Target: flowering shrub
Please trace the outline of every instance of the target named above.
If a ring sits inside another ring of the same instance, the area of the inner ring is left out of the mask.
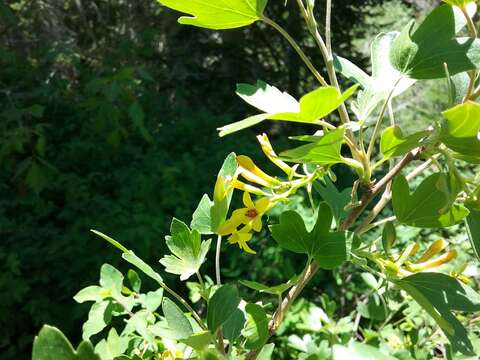
[[[326,0],[326,21],[321,26],[315,16],[315,0],[297,0],[300,14],[325,60],[325,77],[306,56],[299,44],[277,23],[265,15],[267,0],[221,0],[197,1],[160,0],[163,5],[190,15],[181,17],[179,23],[218,30],[230,29],[262,22],[272,27],[292,45],[320,86],[298,99],[262,81],[237,86],[237,94],[260,113],[218,129],[223,137],[267,121],[285,121],[312,126],[311,134],[291,138],[303,144],[280,153],[275,151],[266,133],[256,137],[265,155],[279,170],[269,175],[245,155],[229,154],[218,174],[212,197],[204,194],[189,224],[173,218],[166,244],[171,253],[159,260],[167,272],[179,276],[182,281],[196,279],[197,299],[190,301],[168,286],[161,275],[119,242],[97,231],[93,231],[120,250],[125,261],[158,284],[157,291],[142,293],[140,276],[133,269],[127,273],[128,285],[118,270],[107,264],[102,267],[99,284],[82,289],[75,297],[76,302],[94,302],[83,328],[84,342],[75,350],[58,329],[45,327],[34,342],[33,359],[274,359],[275,335],[292,315],[289,311],[319,269],[331,271],[349,264],[360,271],[369,289],[350,318],[334,319],[336,302],[323,298],[322,308],[309,308],[303,326],[326,333],[317,342],[293,337],[304,359],[393,359],[442,357],[460,359],[479,354],[475,314],[480,308],[480,297],[465,272],[468,262],[454,264],[460,253],[443,238],[429,243],[420,237],[410,238],[406,243],[398,244],[398,229],[436,229],[445,233],[449,227],[460,225],[470,240],[472,250],[477,258],[480,250],[480,180],[476,174],[469,178],[458,171],[458,166],[480,164],[480,104],[474,101],[479,97],[480,43],[473,19],[478,8],[472,1],[447,1],[435,9],[418,25],[413,21],[400,31],[379,34],[372,45],[372,75],[368,74],[347,59],[334,55],[331,42],[332,0]],[[273,240],[270,244],[305,257],[304,269],[283,284],[271,286],[244,279],[239,284],[259,293],[256,302],[243,301],[235,284],[222,284],[221,246],[231,246],[230,251],[244,251],[247,256],[262,256],[256,251],[253,234],[263,231],[266,216],[286,203],[300,190],[307,193],[311,208],[310,217],[292,210],[282,210],[278,221],[267,226]],[[395,119],[394,101],[419,81],[445,78],[445,94],[451,105],[428,127],[406,135]],[[335,172],[342,167],[348,167],[357,179],[347,191],[337,189]],[[210,253],[215,259],[215,282],[203,272],[202,265]],[[396,325],[416,335],[406,339],[386,335],[395,331]],[[243,208],[229,209],[234,192],[242,193]],[[422,330],[417,314],[429,315],[431,334]],[[358,331],[362,318],[381,323]],[[352,86],[342,92],[337,74],[342,75]],[[406,316],[397,321],[396,316],[401,310]],[[341,334],[356,333],[357,340]],[[413,181],[418,176],[422,180],[415,188]],[[388,216],[386,208],[391,206],[394,216]],[[428,341],[421,343],[421,336],[428,337]],[[89,341],[97,338],[94,348]]]

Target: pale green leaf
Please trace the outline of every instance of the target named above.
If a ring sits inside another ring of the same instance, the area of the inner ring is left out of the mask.
[[[99,356],[94,354],[92,345],[88,342],[82,342],[76,352],[75,350],[69,341],[61,331],[56,328],[46,325],[45,325],[34,339],[32,355],[32,360],[100,360]]]
[[[339,128],[327,133],[316,142],[305,145],[289,150],[282,152],[280,155],[283,160],[298,163],[311,163],[321,165],[331,165],[344,162],[345,161],[341,154],[341,148],[344,141],[345,128]]]
[[[244,101],[265,113],[274,114],[287,112],[300,113],[300,105],[297,100],[287,93],[286,92],[282,92],[277,88],[266,83],[260,80],[258,80],[256,84],[252,85],[248,84],[237,84],[237,95],[241,97]]]
[[[170,330],[172,330],[175,335],[176,339],[186,339],[190,337],[193,333],[193,329],[188,319],[183,312],[174,302],[169,299],[165,297],[163,300],[162,309]]]
[[[195,211],[192,216],[192,220],[190,225],[192,229],[197,230],[201,234],[212,234],[211,225],[212,221],[211,220],[211,210],[213,203],[207,194],[204,194]]]
[[[181,280],[186,280],[198,271],[205,260],[206,256],[211,244],[211,240],[201,242],[201,236],[197,230],[191,231],[186,224],[174,218],[171,224],[171,236],[166,236],[166,242],[167,246],[173,255],[166,255],[159,261],[165,268],[167,272],[179,275]]]
[[[81,290],[74,296],[74,300],[79,303],[90,301],[98,302],[103,300],[104,296],[101,295],[102,289],[101,287],[93,285],[94,286],[89,286]]]
[[[383,353],[378,349],[372,346],[351,341],[348,346],[338,345],[333,345],[332,360],[346,360],[344,359],[353,360],[395,360],[396,358],[392,356],[387,355]]]
[[[451,149],[461,154],[472,157],[480,157],[480,140],[479,136],[480,128],[480,104],[469,101],[446,111],[443,114],[446,119],[442,127],[441,139],[444,144]]]
[[[382,134],[380,145],[380,149],[383,155],[383,161],[395,157],[401,156],[416,148],[420,146],[421,140],[427,136],[431,132],[427,131],[421,131],[405,137],[400,127],[396,126],[393,126],[386,129]]]

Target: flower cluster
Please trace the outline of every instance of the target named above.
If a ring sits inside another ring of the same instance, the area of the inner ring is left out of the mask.
[[[269,175],[257,166],[249,156],[239,155],[237,159],[238,168],[236,173],[232,178],[228,179],[219,178],[215,187],[215,196],[222,197],[232,189],[237,189],[243,191],[243,201],[244,207],[233,211],[232,216],[222,224],[217,231],[218,235],[227,236],[230,244],[238,244],[239,247],[246,252],[252,254],[256,253],[247,243],[251,240],[254,232],[260,232],[262,228],[262,218],[265,213],[275,205],[277,201],[272,199],[273,192],[265,192],[266,189],[276,189],[282,187],[282,182],[276,178]],[[264,134],[257,137],[264,153],[271,161],[286,173],[289,177],[294,173],[294,169],[284,162],[279,159],[273,149],[267,136]],[[255,203],[252,199],[251,194],[262,196]],[[242,180],[238,180],[241,176]]]

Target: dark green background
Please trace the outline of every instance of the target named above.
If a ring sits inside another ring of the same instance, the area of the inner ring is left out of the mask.
[[[260,126],[224,139],[217,138],[216,128],[255,112],[234,95],[235,83],[262,79],[297,96],[317,86],[297,56],[277,34],[261,25],[219,33],[182,26],[176,23],[177,14],[162,7],[153,0],[83,1],[0,1],[0,359],[28,359],[34,334],[44,322],[58,326],[76,343],[80,337],[81,326],[89,307],[75,305],[72,297],[81,288],[97,281],[100,264],[107,262],[125,269],[114,249],[88,231],[95,228],[116,238],[152,264],[157,264],[164,251],[164,237],[173,216],[188,222],[203,192],[212,192],[216,173],[226,155],[232,151],[254,157],[259,164],[264,164],[254,137],[259,131],[266,131],[278,147],[286,147],[286,136],[294,132],[282,124]],[[334,44],[339,54],[365,64],[366,47],[369,37],[397,20],[380,1],[335,1]],[[267,248],[268,239],[261,236],[256,245],[262,257],[246,257],[235,248],[228,248],[223,257],[226,277],[233,280],[242,276],[252,279],[286,278],[295,272],[295,259],[284,259],[284,254]],[[290,2],[270,0],[268,15],[282,23],[293,36],[300,40],[315,63],[322,62]],[[328,286],[329,278],[321,275],[318,279]],[[386,24],[375,20],[362,24],[367,19],[386,19]]]

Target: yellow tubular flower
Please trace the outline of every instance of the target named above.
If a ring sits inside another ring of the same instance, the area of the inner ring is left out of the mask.
[[[422,271],[424,270],[438,267],[449,262],[457,257],[457,252],[454,250],[452,250],[435,259],[421,263],[415,264],[411,264],[407,267],[409,271],[416,272]]]
[[[268,175],[255,165],[251,158],[243,155],[239,155],[241,156],[237,156],[237,161],[240,167],[240,174],[247,180],[266,187],[271,187],[280,184],[280,181]]]
[[[294,169],[288,165],[288,164],[283,161],[279,159],[272,146],[267,135],[265,133],[257,136],[257,140],[258,140],[264,153],[269,159],[269,160],[277,166],[289,176],[294,172]]]
[[[254,203],[251,198],[250,194],[248,192],[244,192],[243,197],[245,208],[238,209],[233,212],[231,218],[219,227],[218,234],[224,236],[224,235],[233,234],[238,226],[242,224],[249,226],[249,227],[258,233],[262,227],[262,217],[268,209],[270,202],[268,198],[264,197]]]
[[[425,262],[429,260],[434,256],[442,251],[448,246],[448,242],[443,239],[438,239],[440,240],[435,241],[427,250],[417,262],[417,263],[421,263]]]

